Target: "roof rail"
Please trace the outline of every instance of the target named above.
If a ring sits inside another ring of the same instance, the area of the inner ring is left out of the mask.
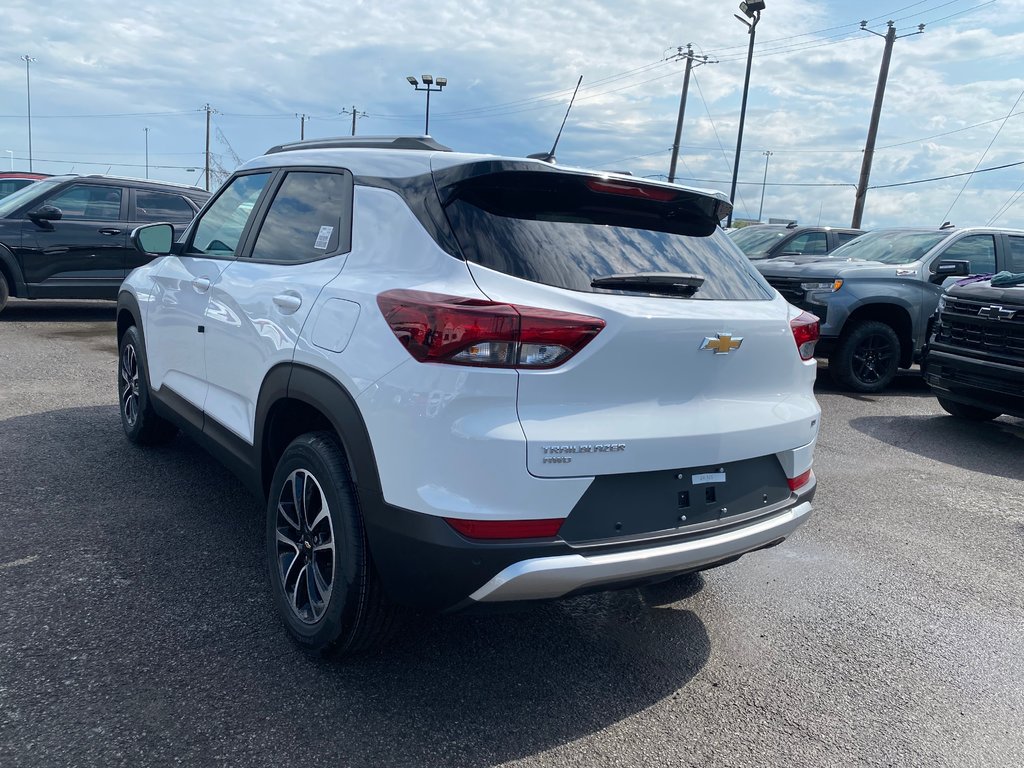
[[[417,150],[438,151],[453,151],[449,147],[442,145],[431,137],[426,135],[419,136],[377,136],[341,137],[313,139],[277,145],[267,150],[266,154],[273,154],[282,152],[306,149],[328,149],[363,148]]]

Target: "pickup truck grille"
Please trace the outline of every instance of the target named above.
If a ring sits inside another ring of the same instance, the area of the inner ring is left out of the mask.
[[[947,298],[936,332],[935,343],[965,350],[975,356],[989,357],[1003,361],[1009,359],[1024,360],[1024,307],[971,300]],[[999,307],[1015,313],[1012,318],[998,319],[989,307]]]
[[[802,309],[810,312],[818,317],[822,325],[827,321],[827,304],[812,304],[806,300],[806,292],[801,288],[801,283],[807,282],[809,278],[789,278],[765,276],[766,281],[782,295],[789,303]]]

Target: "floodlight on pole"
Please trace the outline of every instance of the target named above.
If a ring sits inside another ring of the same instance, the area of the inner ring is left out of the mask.
[[[422,86],[414,76],[407,76],[407,81],[418,91],[426,91],[426,102],[425,125],[424,133],[429,135],[429,122],[430,94],[435,91],[440,92],[448,83],[447,78],[439,76],[435,79],[431,74],[421,75]]]
[[[761,17],[761,13],[765,7],[765,3],[761,0],[755,2],[741,2],[739,8],[750,20],[745,19],[737,14],[733,15],[748,27],[749,40],[746,69],[743,89],[732,180],[731,182],[730,201],[735,200],[739,166],[741,157],[742,142],[753,53],[756,27]],[[731,209],[727,219],[727,227],[731,227],[734,213]]]

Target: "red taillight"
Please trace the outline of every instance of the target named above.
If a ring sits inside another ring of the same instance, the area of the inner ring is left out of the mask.
[[[788,484],[791,491],[795,491],[807,484],[813,476],[811,468],[796,477],[787,479]]]
[[[391,290],[378,295],[377,302],[385,319],[399,340],[417,361],[491,367],[551,368],[563,363],[579,351],[604,328],[605,322],[599,318],[538,308],[411,290]]]
[[[813,358],[815,345],[820,336],[820,328],[819,319],[814,315],[805,311],[798,316],[790,320],[791,329],[801,358],[806,361]]]
[[[666,202],[674,200],[679,196],[677,191],[656,186],[629,182],[595,179],[589,179],[584,183],[592,191],[609,194],[613,194],[652,200],[659,202]]]
[[[476,539],[517,539],[548,538],[555,537],[565,519],[511,520],[470,520],[445,518],[446,522],[456,531],[466,537]]]

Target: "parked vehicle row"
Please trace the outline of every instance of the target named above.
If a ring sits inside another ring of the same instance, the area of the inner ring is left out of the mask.
[[[156,221],[170,222],[180,234],[210,196],[205,190],[176,184],[113,177],[64,175],[44,178],[0,199],[0,312],[10,296],[32,299],[116,299],[120,285],[130,271],[149,260],[129,243],[129,234],[134,227]]]

